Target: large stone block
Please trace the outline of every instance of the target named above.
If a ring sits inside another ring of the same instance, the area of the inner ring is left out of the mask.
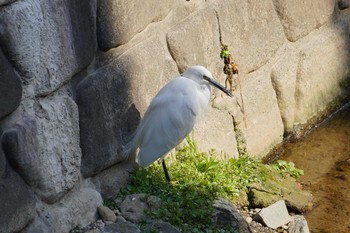
[[[6,155],[11,163],[14,167],[32,187],[37,194],[45,201],[49,203],[53,203],[72,188],[79,178],[80,172],[81,151],[79,145],[79,136],[78,113],[77,107],[73,100],[68,97],[62,97],[52,96],[50,97],[36,100],[34,108],[35,109],[36,119],[23,118],[24,119],[5,131],[2,137],[2,143]]]
[[[88,188],[84,188],[79,186],[74,189],[57,202],[51,205],[45,203],[39,202],[36,211],[38,215],[34,221],[26,228],[26,233],[58,233],[67,232],[78,226],[84,227],[97,220],[98,217],[97,208],[102,205],[103,201],[100,195],[96,190]]]
[[[22,89],[21,82],[18,76],[0,48],[0,90],[0,118],[4,117],[16,109],[19,105],[21,100],[22,94]]]
[[[275,92],[270,79],[268,67],[261,69],[248,75],[240,75],[243,101],[241,99],[240,90],[237,90],[235,97],[238,102],[244,110],[244,114],[237,106],[236,109],[231,111],[234,118],[234,122],[239,150],[243,153],[247,152],[250,156],[262,157],[266,155],[272,148],[282,142],[283,136],[284,128]]]
[[[223,0],[219,1],[211,0],[210,2],[218,13],[218,17],[220,24],[222,43],[228,45],[231,52],[236,60],[240,70],[240,73],[244,73],[253,71],[264,65],[276,52],[280,46],[284,43],[285,38],[282,27],[279,21],[272,2],[269,0],[263,0],[258,2],[247,0],[239,1]],[[219,54],[219,50],[215,53]]]
[[[149,23],[160,21],[167,16],[171,9],[173,4],[173,0],[167,0],[160,2],[153,0],[145,2],[141,1],[133,1],[133,2],[122,0],[106,0],[102,1],[98,1],[97,16],[97,27],[99,46],[102,50],[107,50],[127,42],[137,34],[146,28]]]
[[[332,14],[334,10],[336,0],[325,0],[321,1],[307,0],[273,0],[275,7],[280,19],[284,29],[285,34],[288,40],[292,41],[296,41],[306,35],[310,33],[313,29],[318,28],[324,24],[328,20]]]
[[[335,100],[343,97],[349,93],[348,87],[350,71],[350,56],[347,30],[340,30],[334,27],[327,27],[320,31],[302,45],[300,52],[299,62],[296,80],[296,91],[295,95],[296,101],[295,124],[303,124],[312,118],[318,116],[324,112]]]
[[[5,52],[20,74],[27,82],[35,82],[35,87],[36,95],[46,95],[59,88],[76,73],[89,64],[93,58],[96,50],[94,0],[87,1],[73,0],[55,1],[47,0],[27,0],[23,1],[18,1],[0,9],[0,41]]]
[[[150,101],[156,94],[159,89],[171,78],[177,75],[177,69],[174,63],[166,53],[162,43],[156,36],[151,39],[147,40],[124,53],[107,66],[101,68],[80,82],[77,87],[77,103],[79,107],[81,144],[83,154],[81,171],[84,176],[91,176],[112,165],[123,160],[120,154],[123,140],[125,135],[131,133],[136,127],[140,119],[140,113],[144,113]]]
[[[0,176],[0,208],[1,212],[0,217],[0,232],[4,233],[8,233],[17,232],[24,228],[35,216],[35,205],[36,201],[33,193],[28,187],[26,183],[21,179],[17,173],[15,173],[9,165],[5,163],[6,168]],[[0,157],[4,157],[0,153]]]
[[[295,109],[296,105],[295,96],[296,84],[296,80],[298,65],[298,54],[293,47],[286,45],[281,51],[280,55],[275,63],[272,68],[271,74],[271,78],[274,89],[276,93],[277,100],[284,126],[285,132],[287,134],[292,132],[295,120]]]
[[[219,28],[215,11],[210,8],[206,8],[191,15],[169,30],[167,34],[167,41],[170,53],[178,65],[180,72],[185,71],[187,67],[195,65],[202,65],[208,68],[214,75],[221,71],[222,71],[220,57],[220,51]]]

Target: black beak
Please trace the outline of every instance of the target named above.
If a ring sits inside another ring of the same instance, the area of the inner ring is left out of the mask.
[[[204,80],[205,79],[211,84],[226,94],[231,97],[233,97],[233,94],[223,86],[219,83],[213,79],[208,77],[204,76]]]

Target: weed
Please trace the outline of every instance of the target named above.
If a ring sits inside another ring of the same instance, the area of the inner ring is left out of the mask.
[[[295,167],[295,165],[293,162],[289,162],[282,160],[277,160],[277,162],[276,163],[271,165],[271,167],[278,171],[283,177],[286,177],[288,175],[296,179],[300,177],[302,175],[304,175],[304,171]]]

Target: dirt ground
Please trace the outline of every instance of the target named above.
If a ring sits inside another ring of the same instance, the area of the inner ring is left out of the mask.
[[[330,233],[334,232],[341,233],[350,232],[350,107],[347,107],[331,118],[321,124],[309,133],[305,138],[293,143],[287,143],[284,147],[284,151],[280,159],[294,162],[298,168],[303,169],[305,174],[299,179],[306,190],[310,190],[315,197],[314,208],[305,214],[311,233]]]

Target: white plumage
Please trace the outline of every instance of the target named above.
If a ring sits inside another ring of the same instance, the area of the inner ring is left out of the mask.
[[[192,130],[197,120],[205,115],[211,96],[211,90],[210,85],[213,85],[232,97],[233,95],[227,90],[213,79],[212,75],[207,69],[202,66],[191,66],[181,76],[177,77],[164,86],[158,93],[151,102],[132,139],[125,147],[124,152],[125,156],[135,156],[138,147],[139,151],[137,161],[140,166],[146,167],[165,155],[182,141]]]

